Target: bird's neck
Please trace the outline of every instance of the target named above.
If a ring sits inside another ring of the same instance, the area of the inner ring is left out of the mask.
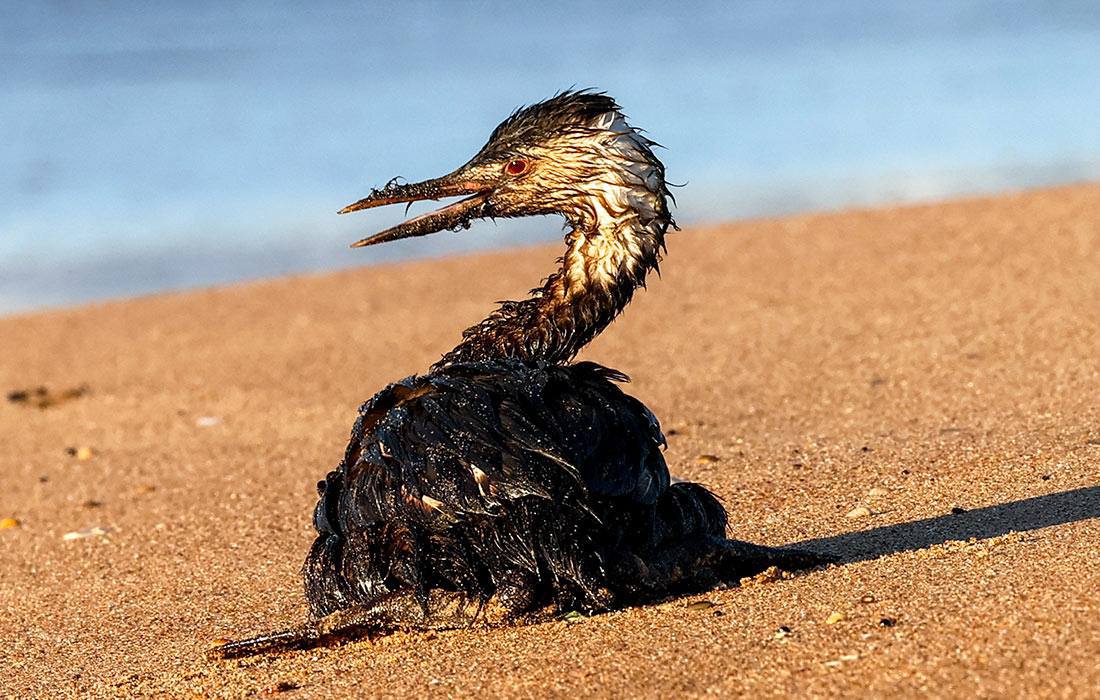
[[[533,363],[565,364],[613,320],[631,300],[635,289],[644,285],[647,274],[658,267],[667,228],[674,224],[668,210],[662,166],[653,158],[654,177],[640,179],[654,184],[652,189],[640,185],[637,178],[611,185],[574,204],[567,213],[572,229],[566,237],[567,251],[559,261],[560,269],[548,277],[526,300],[505,302],[482,322],[464,331],[463,341],[432,368],[437,370],[456,363],[511,358]]]

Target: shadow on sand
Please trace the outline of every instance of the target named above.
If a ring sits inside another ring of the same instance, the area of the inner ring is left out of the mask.
[[[898,552],[918,550],[949,541],[990,538],[1013,532],[1021,532],[1100,517],[1100,487],[1085,487],[1077,489],[926,519],[793,543],[788,547],[830,554],[837,557],[838,563],[850,563],[874,559]]]

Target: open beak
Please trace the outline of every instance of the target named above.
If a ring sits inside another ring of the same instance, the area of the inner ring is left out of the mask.
[[[471,221],[491,215],[491,206],[488,201],[491,189],[485,185],[465,179],[457,172],[442,177],[412,184],[397,184],[394,180],[381,189],[374,189],[367,197],[347,206],[337,213],[342,214],[398,203],[408,203],[424,200],[437,200],[442,198],[465,195],[464,199],[431,212],[418,216],[352,244],[352,247],[360,247],[407,238],[426,235],[447,229],[468,228]]]

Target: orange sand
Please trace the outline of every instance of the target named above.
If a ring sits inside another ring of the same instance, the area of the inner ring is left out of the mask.
[[[308,544],[315,481],[338,461],[358,404],[390,380],[424,369],[497,299],[521,294],[548,271],[557,250],[542,248],[264,282],[0,320],[0,390],[45,386],[57,391],[87,383],[91,393],[42,409],[0,400],[0,516],[19,523],[0,530],[1,687],[11,697],[164,695],[229,697],[284,690],[287,697],[386,697],[806,695],[1100,696],[1100,188],[1089,185],[977,200],[695,228],[672,236],[663,275],[584,356],[632,374],[632,392],[653,408],[670,434],[667,456],[674,473],[710,484],[730,507],[733,536],[771,544],[804,543],[843,555],[845,564],[799,576],[566,623],[397,637],[269,658],[213,663],[202,656],[212,640],[287,625],[304,614],[297,572]],[[65,541],[64,534],[95,527],[107,532]]]

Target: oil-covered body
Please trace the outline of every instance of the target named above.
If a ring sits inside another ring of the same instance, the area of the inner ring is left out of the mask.
[[[427,605],[429,590],[453,592],[507,615],[518,616],[544,608],[598,610],[677,585],[687,587],[712,585],[721,573],[704,566],[674,572],[676,553],[688,542],[724,537],[726,514],[714,497],[700,485],[671,482],[661,450],[664,440],[653,414],[612,382],[625,377],[597,365],[535,366],[516,361],[456,364],[428,375],[409,378],[382,391],[361,408],[343,463],[322,482],[314,519],[318,534],[303,571],[311,614],[319,617],[405,589]]]

